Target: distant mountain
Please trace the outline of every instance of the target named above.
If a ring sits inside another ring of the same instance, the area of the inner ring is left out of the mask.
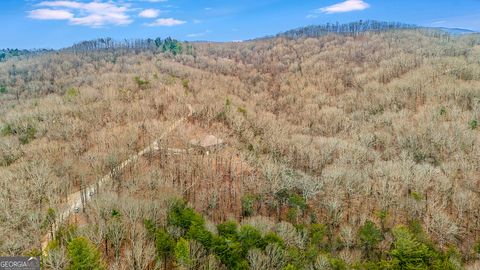
[[[426,27],[410,24],[395,22],[391,22],[370,20],[360,21],[342,24],[338,23],[329,23],[322,25],[314,25],[298,28],[277,34],[277,37],[295,38],[306,37],[317,37],[332,33],[352,35],[365,32],[378,32],[399,29],[415,29],[438,30],[454,35],[460,35],[476,33],[478,32],[466,29],[456,28],[434,27]]]
[[[432,29],[436,29],[455,35],[462,35],[469,34],[480,33],[478,32],[473,30],[460,28],[451,28],[441,27],[437,27]]]
[[[297,38],[302,37],[317,37],[322,36],[326,34],[332,33],[345,34],[355,34],[365,32],[374,31],[376,32],[381,31],[385,31],[395,29],[415,29],[420,27],[416,25],[396,22],[390,22],[370,20],[365,21],[361,20],[360,21],[342,24],[338,23],[329,23],[322,25],[314,25],[302,27],[277,34],[277,37]]]

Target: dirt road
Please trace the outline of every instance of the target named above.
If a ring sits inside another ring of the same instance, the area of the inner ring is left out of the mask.
[[[81,211],[83,207],[92,197],[92,195],[97,194],[97,189],[100,189],[112,180],[113,176],[122,171],[126,167],[137,161],[141,157],[148,153],[160,150],[159,142],[185,121],[193,114],[193,109],[191,105],[187,104],[189,112],[187,115],[179,119],[160,135],[157,139],[144,149],[136,154],[131,156],[114,169],[108,174],[103,177],[97,182],[87,187],[83,193],[80,191],[75,192],[67,196],[66,205],[58,214],[53,225],[53,230],[54,236],[59,227],[59,225],[66,221],[71,214]],[[44,254],[48,243],[52,240],[50,233],[48,233],[42,237],[41,245],[42,251]],[[82,204],[82,194],[84,194],[84,201]],[[176,151],[178,149],[172,149]]]

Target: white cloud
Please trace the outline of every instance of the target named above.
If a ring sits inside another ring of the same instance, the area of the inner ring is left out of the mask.
[[[61,7],[77,9],[82,7],[83,3],[81,3],[73,1],[43,1],[38,4],[38,6],[55,7]]]
[[[106,25],[126,25],[131,23],[132,21],[127,13],[129,10],[129,4],[118,5],[112,1],[107,2],[95,1],[89,2],[67,1],[44,1],[37,4],[37,6],[53,8],[56,9],[38,9],[29,11],[29,17],[36,19],[47,19],[48,16],[35,16],[35,14],[40,14],[45,13],[45,10],[50,10],[51,15],[57,14],[57,17],[50,16],[58,20],[61,19],[68,20],[71,24],[98,27]],[[71,14],[68,17],[67,14]]]
[[[316,13],[327,13],[325,14],[340,13],[353,11],[357,11],[366,9],[370,7],[370,5],[362,0],[349,0],[329,6],[321,8],[317,10],[316,9]]]
[[[174,26],[184,24],[187,22],[185,21],[184,21],[172,18],[159,18],[153,22],[145,25],[150,26]]]
[[[157,3],[166,2],[169,0],[124,0],[122,1],[135,2],[142,2]]]
[[[188,34],[187,37],[192,37],[192,38],[204,36],[212,32],[210,31],[212,30],[206,30],[206,31],[198,33],[196,33]]]
[[[145,18],[155,18],[159,16],[160,12],[159,10],[155,9],[145,9],[139,13],[139,16]]]
[[[441,21],[437,21],[430,23],[433,25],[437,25],[444,24],[448,21],[444,20],[439,20]]]
[[[73,18],[73,14],[67,11],[63,10],[42,9],[38,9],[30,11],[28,17],[35,19],[42,20],[67,20]]]

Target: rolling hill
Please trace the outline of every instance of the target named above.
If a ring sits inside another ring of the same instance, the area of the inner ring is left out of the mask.
[[[231,43],[186,43],[170,39],[146,39],[118,42],[105,39],[84,42],[62,50],[7,58],[0,62],[0,166],[0,255],[24,254],[41,255],[46,269],[65,269],[73,253],[81,250],[100,269],[194,269],[408,269],[476,269],[480,252],[480,66],[480,37],[476,35],[449,35],[401,24],[366,23],[309,27],[262,39]],[[216,143],[197,143],[213,139]],[[66,217],[64,209],[72,209]]]

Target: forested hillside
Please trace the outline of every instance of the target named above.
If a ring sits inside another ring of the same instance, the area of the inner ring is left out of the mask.
[[[10,58],[14,57],[31,56],[38,55],[44,53],[52,52],[54,50],[42,49],[25,50],[13,49],[0,49],[0,62],[5,61]]]
[[[117,42],[106,39],[81,43],[60,51],[8,58],[0,63],[0,234],[0,255],[41,254],[43,236],[53,235],[41,258],[46,269],[478,269],[480,252],[480,60],[480,35],[454,36],[416,29],[397,29],[348,35],[329,33],[313,37],[292,35],[237,43],[183,43],[170,39]],[[58,214],[69,205],[68,196],[91,185],[149,145],[182,117],[187,118],[163,138],[156,148],[122,170],[112,174],[112,180],[94,193],[85,193],[89,201],[59,225]],[[222,139],[221,143],[213,147],[197,144],[209,135]]]
[[[315,25],[304,27],[299,28],[287,31],[283,33],[277,34],[277,37],[298,38],[318,37],[333,33],[337,34],[348,35],[352,35],[361,34],[367,32],[381,32],[393,30],[418,29],[426,29],[428,28],[420,27],[415,25],[395,22],[389,22],[372,20],[368,20],[364,21],[360,20],[361,21],[347,23],[343,24],[338,23],[328,23],[324,25]]]

